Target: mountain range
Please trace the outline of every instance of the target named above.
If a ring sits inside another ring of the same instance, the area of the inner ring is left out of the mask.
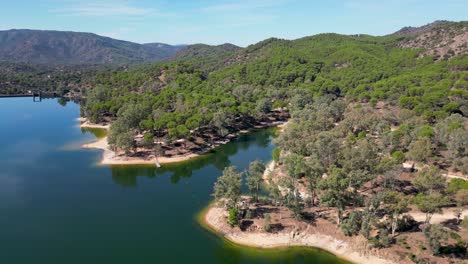
[[[90,33],[55,31],[29,30],[14,30],[0,31],[0,61],[19,62],[38,64],[61,64],[65,65],[82,64],[131,64],[166,60],[176,54],[185,45],[180,45],[174,46],[161,43],[155,43],[141,44],[109,38]]]
[[[154,43],[140,44],[127,41],[119,40],[90,33],[63,31],[13,29],[0,32],[0,62],[58,65],[84,65],[95,64],[122,65],[148,63],[174,59],[183,59],[207,63],[213,62],[220,58],[226,59],[243,48],[228,43],[216,46],[211,46],[203,44],[187,45],[170,45],[162,43]],[[391,35],[398,35],[406,40],[401,42],[401,47],[416,48],[423,48],[430,54],[442,57],[465,52],[468,35],[465,22],[436,21],[420,27],[405,27]],[[255,47],[270,40],[265,40],[249,47]]]

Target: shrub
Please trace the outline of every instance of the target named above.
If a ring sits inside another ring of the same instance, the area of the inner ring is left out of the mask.
[[[426,241],[429,246],[429,247],[434,255],[440,254],[441,247],[441,241],[443,241],[447,240],[448,236],[447,232],[442,226],[438,225],[428,225],[424,230],[424,234],[426,238]]]
[[[277,164],[279,161],[281,149],[279,148],[275,148],[272,153],[273,159]]]
[[[347,236],[357,235],[359,232],[361,228],[362,222],[362,213],[357,211],[352,211],[349,215],[347,219],[343,220],[342,225],[341,223],[340,227],[343,233]]]
[[[409,215],[403,215],[403,217],[397,221],[397,229],[399,232],[403,232],[413,230],[416,226],[417,228],[417,221],[415,221],[413,217]]]
[[[468,205],[468,190],[466,189],[461,189],[463,190],[458,190],[455,195],[455,199],[458,205],[460,206],[464,206]]]
[[[463,228],[468,229],[468,216],[465,216],[463,220],[462,220],[460,224]]]
[[[458,190],[467,189],[468,189],[468,181],[462,180],[464,179],[455,178],[453,179],[451,179],[451,180],[447,187],[447,191],[450,192],[457,192]]]
[[[391,154],[392,158],[398,162],[398,163],[402,163],[406,160],[405,155],[402,151],[398,150],[396,151],[395,151]]]
[[[359,131],[357,138],[358,140],[363,139],[366,137],[366,132],[365,131],[361,131],[360,133]]]
[[[382,229],[377,236],[370,239],[370,241],[373,245],[374,247],[379,248],[386,248],[390,246],[392,242],[392,239],[388,236],[388,232],[386,229]],[[403,242],[406,243],[406,241]]]
[[[254,210],[248,209],[246,211],[245,218],[250,219],[254,218],[255,214]]]
[[[228,222],[232,227],[240,225],[239,224],[238,213],[238,209],[234,207],[229,210]]]
[[[264,231],[269,232],[270,232],[272,228],[271,225],[271,215],[269,214],[265,214],[264,217],[264,222],[263,227]]]

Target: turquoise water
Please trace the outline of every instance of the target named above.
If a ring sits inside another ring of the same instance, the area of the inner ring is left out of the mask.
[[[79,149],[80,145],[95,139],[94,134],[78,128],[79,106],[73,102],[61,107],[54,98],[34,104],[31,98],[0,99],[0,263],[222,263],[345,263],[324,251],[299,248],[279,250],[263,250],[246,248],[233,245],[200,227],[194,217],[210,202],[213,183],[225,166],[233,165],[242,170],[254,159],[270,160],[273,147],[271,140],[272,130],[264,130],[243,136],[237,140],[217,149],[216,153],[185,163],[165,166],[159,169],[149,166],[97,166],[96,162],[100,159],[100,151]]]

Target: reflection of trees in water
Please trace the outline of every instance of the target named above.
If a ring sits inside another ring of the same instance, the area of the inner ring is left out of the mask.
[[[272,130],[267,129],[240,136],[237,140],[217,148],[211,153],[184,162],[164,165],[160,168],[156,168],[155,166],[147,165],[123,166],[112,166],[111,169],[114,182],[125,187],[135,187],[137,184],[137,177],[145,176],[152,178],[158,175],[170,174],[171,183],[177,184],[181,178],[188,178],[192,176],[193,172],[211,164],[220,171],[230,164],[230,157],[236,154],[241,149],[246,149],[254,144],[264,148],[268,147],[271,141]]]
[[[230,242],[222,240],[222,246],[216,248],[215,253],[214,252],[217,263],[222,263],[235,264],[248,262],[263,263],[292,263],[296,264],[301,263],[325,263],[346,264],[350,264],[350,262],[338,258],[334,255],[326,251],[319,249],[308,247],[298,247],[275,249],[259,249],[234,245]]]
[[[66,98],[62,97],[61,97],[57,99],[57,103],[62,106],[65,107],[70,100]]]
[[[102,128],[86,127],[80,127],[82,134],[91,133],[98,139],[100,139],[104,138],[107,134],[107,130]]]
[[[114,182],[122,186],[127,187],[136,187],[137,183],[137,176],[143,175],[152,178],[155,176],[155,172],[156,168],[149,166],[112,166],[111,168],[112,178]]]
[[[242,255],[241,250],[235,246],[231,245],[230,242],[224,242],[223,240],[223,244],[221,247],[217,247],[217,250],[215,251],[216,263],[220,263],[233,264],[242,263]]]

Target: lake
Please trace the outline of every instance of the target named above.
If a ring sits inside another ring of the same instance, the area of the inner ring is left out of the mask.
[[[332,255],[320,250],[299,248],[267,250],[253,249],[234,245],[200,227],[196,219],[197,214],[210,203],[213,184],[225,166],[233,165],[243,171],[255,158],[268,162],[274,147],[272,143],[272,128],[241,136],[236,140],[216,149],[215,153],[184,163],[165,166],[157,169],[153,166],[97,166],[101,151],[80,149],[79,145],[96,139],[93,133],[81,130],[78,126],[79,105],[71,102],[65,105],[58,103],[57,99],[48,99],[34,104],[31,98],[9,98],[0,101],[0,263],[10,264],[27,263],[205,263],[346,263]]]

